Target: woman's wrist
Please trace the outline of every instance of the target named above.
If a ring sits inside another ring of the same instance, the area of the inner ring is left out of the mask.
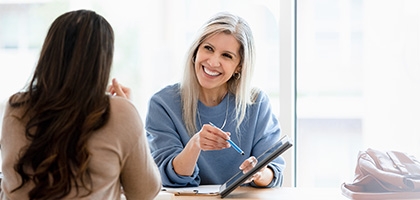
[[[259,180],[254,180],[254,184],[259,187],[265,187],[269,185],[272,181],[274,177],[274,173],[272,169],[269,167],[265,167],[263,171],[262,172],[261,178],[257,179]]]

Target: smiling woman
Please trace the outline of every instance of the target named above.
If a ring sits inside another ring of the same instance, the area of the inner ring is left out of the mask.
[[[240,74],[241,70],[240,62],[242,58],[240,54],[240,45],[233,35],[230,34],[221,32],[223,33],[218,33],[208,38],[198,47],[196,56],[193,57],[194,61],[195,71],[199,84],[202,86],[199,97],[202,103],[208,106],[214,106],[219,104],[228,91],[227,85],[225,83],[235,75],[233,74]]]
[[[151,98],[145,124],[151,150],[162,176],[163,185],[167,187],[188,187],[202,185],[216,185],[224,183],[227,179],[240,171],[246,173],[256,166],[255,158],[280,139],[280,125],[271,108],[270,101],[266,93],[250,85],[255,65],[255,43],[251,29],[245,18],[226,12],[219,12],[210,18],[198,31],[188,50],[184,66],[184,77],[180,83],[170,84],[154,94]],[[278,157],[265,166],[249,180],[249,185],[256,187],[274,187],[282,185],[285,162],[282,157]],[[242,149],[240,157],[228,141],[234,142]]]

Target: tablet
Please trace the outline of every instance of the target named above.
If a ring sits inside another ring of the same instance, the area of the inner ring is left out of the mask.
[[[257,158],[258,162],[256,166],[249,171],[243,175],[242,171],[239,172],[229,179],[223,184],[220,186],[219,191],[221,198],[223,198],[230,194],[232,191],[241,185],[247,180],[250,178],[261,169],[283,153],[292,146],[292,142],[288,136],[284,135],[281,139],[259,156]]]
[[[162,190],[167,192],[172,193],[177,196],[186,196],[207,195],[214,196],[219,195],[223,198],[230,194],[234,190],[241,185],[248,179],[250,178],[256,173],[292,146],[292,142],[286,134],[283,137],[269,148],[267,150],[257,157],[258,162],[256,166],[246,173],[244,174],[240,171],[230,178],[224,184],[220,185],[201,185],[197,187],[189,187],[177,188],[163,187]]]

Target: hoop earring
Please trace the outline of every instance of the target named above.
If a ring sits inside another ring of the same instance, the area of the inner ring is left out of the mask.
[[[241,73],[239,72],[235,73],[234,73],[233,77],[237,80],[239,80],[241,77]]]
[[[195,63],[195,56],[193,56],[191,60],[194,65]]]

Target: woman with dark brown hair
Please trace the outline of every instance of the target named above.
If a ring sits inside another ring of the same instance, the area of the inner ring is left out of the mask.
[[[112,27],[103,17],[92,11],[78,10],[65,13],[57,18],[51,26],[44,42],[38,62],[32,78],[25,90],[11,96],[4,115],[1,140],[1,150],[3,162],[2,171],[4,177],[1,184],[1,199],[120,199],[123,189],[127,199],[153,199],[159,192],[161,185],[160,175],[150,154],[141,119],[134,105],[128,99],[106,94],[114,51],[114,36]],[[124,93],[118,84],[114,93]]]

